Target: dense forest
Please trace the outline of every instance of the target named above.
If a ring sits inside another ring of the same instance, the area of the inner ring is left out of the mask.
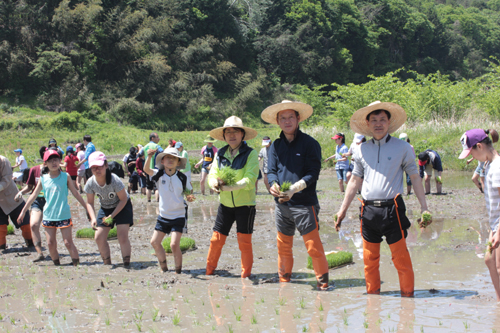
[[[375,76],[387,76],[398,80],[420,82],[431,75],[457,83],[488,75],[491,68],[486,60],[492,57],[500,58],[500,0],[253,0],[3,0],[0,4],[0,92],[3,100],[19,104],[27,104],[53,111],[77,111],[87,118],[96,120],[113,118],[119,122],[139,127],[165,130],[208,129],[232,113],[254,123],[262,109],[288,95],[320,97],[330,95],[330,111],[335,112],[335,97],[342,98],[336,90],[341,85],[352,84],[362,86]]]

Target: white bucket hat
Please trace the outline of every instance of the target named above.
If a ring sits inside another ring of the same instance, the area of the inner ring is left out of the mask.
[[[187,162],[187,158],[180,156],[178,150],[175,148],[167,148],[167,149],[157,155],[155,162],[156,162],[156,167],[160,170],[164,169],[164,167],[162,163],[161,163],[163,158],[167,155],[170,155],[176,157],[180,159],[180,162],[176,169],[185,169]]]
[[[388,111],[391,115],[389,128],[388,132],[389,134],[393,133],[399,129],[405,122],[407,118],[406,113],[402,107],[395,103],[375,101],[367,106],[360,109],[355,112],[352,116],[350,120],[350,126],[352,130],[365,136],[373,136],[372,132],[369,130],[366,119],[367,115],[374,111],[379,110],[384,110]]]
[[[287,100],[283,100],[281,103],[275,104],[268,107],[261,112],[261,117],[265,122],[273,124],[277,124],[277,115],[280,111],[287,110],[293,110],[298,112],[300,117],[300,122],[304,121],[311,116],[313,112],[313,108],[309,105],[305,103],[299,102],[295,102]]]
[[[216,140],[225,141],[223,133],[224,129],[231,128],[239,128],[245,130],[245,135],[244,140],[250,140],[256,137],[258,133],[257,131],[251,128],[243,126],[242,120],[238,117],[234,116],[225,119],[224,126],[214,129],[210,131],[209,135]]]

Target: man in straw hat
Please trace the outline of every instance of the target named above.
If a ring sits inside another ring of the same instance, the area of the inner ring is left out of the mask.
[[[213,162],[214,157],[218,150],[213,144],[218,140],[212,138],[209,133],[204,141],[206,145],[202,147],[201,152],[202,157],[199,162],[195,166],[197,169],[200,165],[202,166],[200,183],[200,187],[202,195],[205,195],[205,184],[208,174]],[[210,194],[214,194],[212,190],[210,190]]]
[[[208,178],[209,186],[214,190],[220,193],[219,198],[220,202],[214,227],[207,258],[206,275],[212,275],[216,269],[221,252],[232,225],[236,220],[237,230],[237,238],[241,255],[241,278],[250,277],[253,263],[252,236],[255,214],[256,197],[255,185],[259,171],[258,153],[247,145],[244,140],[251,140],[257,136],[257,131],[243,125],[242,120],[234,115],[225,120],[224,126],[212,130],[209,135],[217,140],[226,141],[227,145],[220,149],[215,156],[215,161],[212,165]],[[219,169],[230,168],[236,171],[236,182],[232,184],[225,184],[224,179],[219,179]]]
[[[319,234],[318,214],[320,209],[316,191],[316,184],[319,176],[321,165],[321,148],[318,142],[308,135],[300,131],[299,123],[311,116],[313,110],[310,105],[298,102],[285,101],[268,107],[261,114],[262,119],[269,123],[279,125],[282,131],[279,138],[275,140],[269,151],[268,162],[268,181],[271,186],[270,193],[275,197],[276,205],[275,213],[277,232],[278,260],[278,269],[280,282],[289,282],[291,277],[293,265],[293,238],[296,228],[302,236],[308,253],[311,257],[317,281],[317,287],[321,290],[328,290],[328,265]],[[292,183],[289,190],[285,192],[280,191],[281,186],[287,181]]]
[[[414,293],[414,276],[411,259],[406,244],[407,230],[410,226],[410,220],[405,216],[406,209],[401,194],[403,190],[403,170],[409,175],[415,187],[415,193],[420,203],[422,212],[428,210],[422,184],[419,180],[419,176],[412,149],[408,143],[394,138],[389,135],[397,130],[406,120],[406,113],[398,104],[377,101],[355,112],[351,118],[350,124],[353,131],[374,138],[359,146],[354,156],[355,162],[351,180],[348,185],[345,197],[339,212],[335,226],[338,231],[349,207],[364,176],[364,184],[362,189],[361,226],[363,241],[363,253],[367,294],[380,294],[380,274],[379,270],[380,244],[384,235],[390,248],[394,265],[398,271],[401,292],[402,296],[412,297]]]

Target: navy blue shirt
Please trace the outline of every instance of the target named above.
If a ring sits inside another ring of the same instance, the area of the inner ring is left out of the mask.
[[[430,149],[428,149],[424,152],[427,152],[429,156],[429,160],[428,163],[432,164],[432,168],[439,172],[443,171],[441,159],[438,153]],[[420,166],[419,164],[419,169],[420,177],[424,179],[424,174],[425,166]]]
[[[284,203],[291,206],[298,205],[314,205],[318,204],[318,200],[316,192],[316,184],[319,177],[321,166],[321,148],[318,142],[310,136],[298,130],[295,139],[289,143],[282,131],[280,135],[280,138],[274,141],[269,150],[268,155],[268,181],[271,186],[275,183],[281,184],[286,181],[290,181],[293,184],[299,180],[303,179],[307,185],[305,189],[294,194],[290,201]],[[275,198],[276,203],[279,198]]]

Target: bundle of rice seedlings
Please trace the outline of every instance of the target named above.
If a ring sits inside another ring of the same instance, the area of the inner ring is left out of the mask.
[[[491,254],[493,250],[492,243],[493,242],[488,241],[487,243],[486,254]]]
[[[421,218],[418,221],[420,227],[424,228],[431,224],[432,222],[432,216],[430,212],[426,211],[425,210],[422,214]]]
[[[84,228],[76,231],[76,237],[79,238],[85,238],[94,239],[95,237],[95,230],[94,230],[91,228]],[[113,238],[117,237],[117,232],[116,225],[115,227],[111,229],[109,233],[107,238]]]
[[[341,226],[341,221],[339,224],[338,221],[338,216],[336,213],[334,216],[334,222],[335,228],[337,232],[339,231]]]
[[[10,223],[7,227],[7,234],[10,235],[14,234],[14,226],[11,224]]]
[[[237,171],[228,166],[218,169],[218,170],[216,174],[218,181],[218,187],[224,186],[231,186],[235,185],[237,181],[236,177],[237,175]]]
[[[114,222],[114,218],[110,217],[108,218],[103,221],[105,224],[112,225]]]
[[[180,248],[182,252],[186,251],[190,249],[194,249],[195,247],[195,243],[194,239],[187,237],[182,237],[180,241]],[[167,237],[162,241],[162,245],[165,250],[166,253],[172,253],[172,250],[170,246],[171,238],[172,237]]]
[[[353,262],[353,257],[352,253],[344,251],[339,251],[337,252],[333,252],[326,255],[326,258],[328,262],[328,268],[332,268],[351,263]],[[309,269],[313,269],[312,261],[312,257],[308,257],[308,261],[307,268]]]
[[[436,179],[437,182],[441,184],[442,184],[442,180],[441,176],[437,176]]]
[[[285,192],[289,191],[291,186],[291,182],[289,181],[285,181],[280,187],[280,196],[279,203],[282,203],[288,201],[289,199],[285,194]]]

